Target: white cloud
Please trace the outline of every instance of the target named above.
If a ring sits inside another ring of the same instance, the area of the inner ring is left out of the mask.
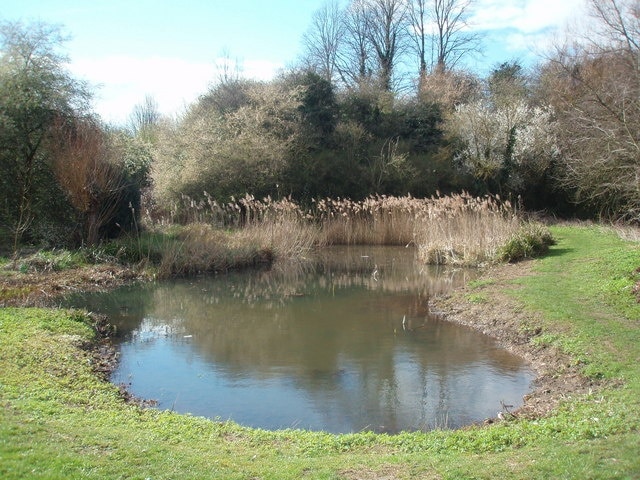
[[[477,0],[469,19],[470,28],[485,35],[485,51],[493,55],[492,59],[499,62],[512,57],[526,64],[545,54],[561,33],[569,26],[585,18],[585,0]],[[486,61],[478,66],[481,70],[488,65]]]
[[[284,64],[263,60],[252,60],[243,62],[243,70],[242,72],[244,77],[259,80],[268,80],[273,78],[278,71],[283,68]]]
[[[185,107],[206,91],[208,87],[216,78],[218,73],[215,62],[196,62],[175,58],[158,57],[138,58],[127,56],[112,56],[98,59],[79,59],[69,65],[71,72],[77,77],[97,86],[94,103],[95,110],[106,122],[120,124],[125,123],[134,106],[142,101],[146,95],[152,95],[158,104],[161,114],[174,115],[183,111]],[[247,61],[242,64],[242,75],[248,78],[265,79],[272,78],[276,71],[281,65],[266,61]]]
[[[546,29],[560,27],[576,16],[582,16],[584,9],[584,0],[515,0],[511,1],[499,0],[477,0],[469,22],[475,30],[489,30],[514,29],[525,34],[532,34]]]

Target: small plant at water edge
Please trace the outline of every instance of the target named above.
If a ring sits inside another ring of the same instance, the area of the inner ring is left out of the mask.
[[[503,247],[499,251],[499,258],[503,261],[514,262],[528,258],[539,256],[547,252],[550,246],[555,244],[555,240],[547,227],[539,223],[530,222],[526,222],[512,235]]]

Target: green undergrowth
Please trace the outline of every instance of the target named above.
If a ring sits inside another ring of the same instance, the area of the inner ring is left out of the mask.
[[[596,228],[556,227],[552,231],[558,242],[545,259],[535,260],[534,275],[521,280],[515,294],[530,308],[543,312],[542,330],[536,341],[562,348],[593,377],[611,379],[608,385],[587,395],[568,398],[548,417],[533,421],[520,419],[455,431],[443,430],[386,435],[367,432],[339,435],[297,430],[269,431],[244,428],[235,424],[124,404],[117,388],[92,372],[91,354],[86,347],[98,340],[86,314],[64,310],[0,309],[0,478],[101,478],[339,479],[410,478],[477,479],[510,478],[533,479],[562,478],[637,478],[640,473],[638,450],[640,421],[640,340],[638,336],[640,309],[627,286],[633,282],[632,272],[640,263],[639,244],[625,243],[612,234]],[[493,285],[493,280],[482,280],[477,287]]]
[[[58,249],[44,250],[39,250],[34,253],[22,253],[11,259],[7,258],[0,258],[0,268],[7,270],[14,270],[23,273],[31,273],[68,270],[81,267],[98,262],[102,259],[96,258],[96,251],[86,248],[75,250]]]
[[[548,252],[550,246],[556,242],[553,236],[546,226],[540,223],[534,222],[525,222],[521,226],[507,241],[503,246],[498,249],[498,257],[501,261],[510,262],[514,262],[529,258],[538,257],[543,255]]]

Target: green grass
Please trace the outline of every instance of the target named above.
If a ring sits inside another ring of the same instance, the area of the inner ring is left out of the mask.
[[[163,232],[143,231],[135,235],[124,235],[116,239],[109,241],[100,247],[101,252],[105,255],[112,257],[125,264],[137,264],[141,262],[160,263],[165,245],[169,243],[173,243],[177,241],[177,233],[172,231]]]
[[[471,289],[478,289],[483,287],[492,285],[495,283],[495,279],[486,278],[482,278],[480,279],[472,280],[468,282],[466,286]]]
[[[474,293],[466,295],[467,300],[472,303],[476,303],[480,304],[485,303],[489,301],[488,297],[484,294],[480,293]]]
[[[114,386],[94,376],[83,343],[95,339],[85,315],[67,311],[28,309],[0,309],[0,479],[39,478],[103,478],[338,479],[409,478],[480,479],[506,478],[529,479],[567,478],[584,479],[640,478],[640,319],[640,307],[630,293],[633,270],[640,265],[640,248],[598,228],[557,227],[552,230],[557,241],[546,258],[535,261],[535,275],[518,281],[520,287],[514,294],[529,308],[543,312],[543,332],[537,341],[553,344],[569,352],[589,376],[616,379],[610,386],[581,397],[569,398],[549,417],[535,421],[518,420],[462,430],[399,434],[394,436],[365,433],[342,435],[290,430],[273,432],[243,428],[234,424],[124,405]]]
[[[20,255],[16,260],[4,259],[0,259],[0,267],[11,268],[24,273],[42,272],[51,271],[61,271],[81,267],[93,262],[92,257],[92,252],[86,249],[76,250],[72,251],[64,249],[54,249],[52,250],[40,250],[34,253]]]
[[[558,240],[558,246],[551,251],[552,255],[540,262],[536,270],[539,274],[522,282],[524,287],[519,296],[532,308],[542,311],[546,320],[548,343],[559,346],[584,365],[585,371],[592,376],[611,378],[619,377],[628,380],[640,378],[637,365],[640,340],[640,307],[632,295],[633,271],[640,266],[640,243],[624,243],[615,235],[598,227],[586,228],[557,228],[553,230]]]

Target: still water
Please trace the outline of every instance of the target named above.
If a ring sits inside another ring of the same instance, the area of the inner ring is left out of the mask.
[[[138,397],[157,400],[159,408],[225,420],[230,419],[244,425],[268,429],[301,428],[340,433],[368,430],[384,432],[454,428],[497,415],[502,403],[519,406],[534,377],[524,361],[500,348],[489,338],[471,330],[444,322],[429,314],[427,302],[430,295],[441,293],[468,280],[471,271],[445,271],[416,265],[412,249],[384,247],[332,247],[305,263],[275,267],[269,271],[256,271],[160,282],[124,288],[105,294],[85,294],[71,299],[71,304],[109,315],[119,332],[120,363],[111,381],[128,385],[131,392]]]

